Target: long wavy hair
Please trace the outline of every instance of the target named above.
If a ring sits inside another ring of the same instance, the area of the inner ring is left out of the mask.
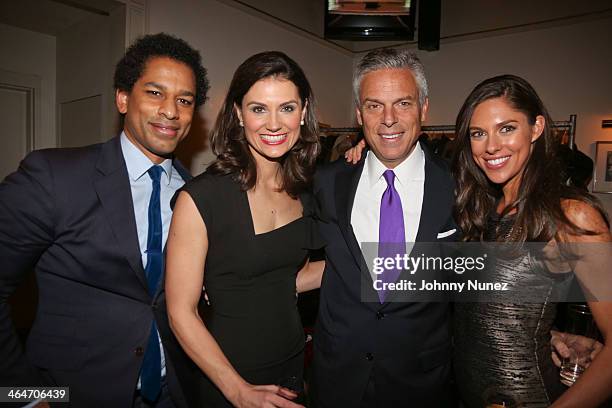
[[[463,232],[463,241],[482,241],[488,217],[495,211],[497,203],[503,193],[501,187],[491,182],[473,160],[470,139],[470,124],[472,116],[477,106],[486,100],[502,97],[516,110],[525,114],[530,125],[534,125],[537,116],[544,116],[545,124],[542,134],[533,144],[533,148],[522,174],[517,198],[506,206],[501,215],[506,215],[510,212],[516,210],[516,219],[509,234],[505,240],[515,242],[546,242],[552,239],[562,227],[575,234],[590,235],[595,233],[576,226],[566,216],[561,205],[562,199],[573,199],[585,202],[598,209],[608,224],[605,211],[594,197],[576,188],[567,186],[562,183],[560,158],[557,152],[560,141],[554,134],[551,126],[552,122],[549,114],[533,87],[525,79],[512,75],[501,75],[486,80],[478,84],[466,99],[457,117],[456,126],[455,154],[452,166],[457,181],[456,190],[455,218]]]
[[[304,73],[297,63],[282,52],[270,51],[251,56],[238,67],[231,82],[230,87],[211,134],[212,150],[218,157],[207,169],[207,173],[225,175],[232,174],[241,185],[242,189],[246,191],[254,187],[257,178],[256,163],[237,115],[235,107],[241,105],[244,96],[257,81],[271,77],[283,78],[292,82],[297,88],[302,105],[306,110],[298,141],[281,160],[281,189],[294,198],[310,186],[314,172],[315,161],[320,151],[318,135],[318,126],[315,115],[315,101],[310,85]]]

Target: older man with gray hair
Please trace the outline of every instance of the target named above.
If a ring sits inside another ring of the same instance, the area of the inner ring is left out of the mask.
[[[456,228],[452,218],[453,182],[446,164],[432,154],[417,140],[428,110],[428,87],[421,62],[410,52],[392,49],[381,49],[366,54],[355,68],[353,83],[357,118],[370,149],[356,166],[341,160],[320,169],[315,180],[314,191],[320,205],[320,231],[328,243],[314,348],[313,401],[317,407],[443,407],[455,405],[450,379],[451,337],[448,303],[440,302],[408,302],[383,289],[377,290],[364,258],[362,243],[378,243],[378,254],[393,256],[389,243],[428,242],[454,239]],[[401,279],[403,271],[387,271],[380,278],[387,283]]]

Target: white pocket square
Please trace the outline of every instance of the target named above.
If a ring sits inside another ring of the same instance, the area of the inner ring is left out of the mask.
[[[456,229],[452,229],[444,232],[441,232],[437,234],[437,239],[439,239],[447,237],[453,235],[456,231]]]

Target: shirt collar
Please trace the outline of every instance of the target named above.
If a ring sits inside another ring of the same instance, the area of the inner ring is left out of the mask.
[[[126,163],[128,174],[131,180],[136,181],[140,179],[155,164],[141,151],[130,141],[124,132],[121,132],[120,141],[123,154]],[[171,159],[167,159],[158,165],[160,165],[167,176],[166,178],[162,177],[163,183],[169,185],[172,175],[173,168]]]
[[[418,141],[414,148],[407,158],[392,170],[395,174],[395,178],[400,184],[405,185],[411,181],[424,180],[424,153]],[[380,181],[383,180],[383,173],[388,169],[376,156],[372,150],[368,150],[365,165],[367,169],[367,179],[371,189]]]

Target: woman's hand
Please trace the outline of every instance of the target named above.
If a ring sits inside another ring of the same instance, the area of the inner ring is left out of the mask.
[[[239,408],[304,408],[303,406],[291,401],[297,397],[297,393],[277,385],[257,385],[245,384],[239,389],[237,394],[230,400],[234,405]]]
[[[585,348],[590,350],[590,361],[593,361],[602,349],[603,348],[603,344],[596,340],[583,336],[551,330],[551,337],[552,359],[556,366],[560,368],[561,366],[561,359],[565,358],[569,358],[571,354],[570,349],[575,346]],[[591,363],[589,362],[585,368]]]
[[[356,145],[345,152],[345,158],[348,163],[350,163],[354,164],[358,163],[361,158],[362,153],[366,146],[366,144],[365,139],[361,139]]]

